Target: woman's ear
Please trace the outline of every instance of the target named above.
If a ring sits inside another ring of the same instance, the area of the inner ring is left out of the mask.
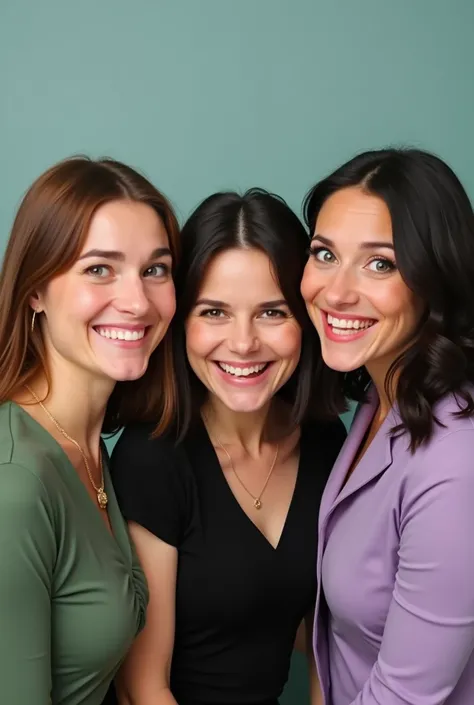
[[[29,300],[29,304],[33,311],[37,314],[42,312],[43,310],[42,302],[41,301],[41,297],[38,292],[36,292],[30,296]]]

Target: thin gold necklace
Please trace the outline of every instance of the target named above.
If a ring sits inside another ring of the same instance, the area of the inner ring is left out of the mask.
[[[214,431],[213,436],[218,445],[226,455],[229,461],[232,470],[237,480],[248,495],[252,498],[255,509],[259,510],[263,507],[261,499],[275,467],[279,452],[279,443],[277,446],[275,454],[270,469],[260,493],[256,496],[252,494],[243,482],[236,470],[231,456]],[[203,419],[209,430],[209,423],[206,417],[203,414]]]
[[[36,394],[28,385],[24,385],[28,391],[45,413],[60,433],[78,449],[81,455],[91,484],[97,495],[97,500],[99,507],[103,510],[107,509],[108,498],[104,488],[104,478],[102,458],[102,453],[100,448],[99,450],[99,462],[101,477],[101,483],[99,487],[97,487],[92,476],[87,458],[82,448],[77,441],[70,436],[61,426],[57,420],[53,416]]]

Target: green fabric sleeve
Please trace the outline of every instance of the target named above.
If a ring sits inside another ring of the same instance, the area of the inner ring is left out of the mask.
[[[0,467],[0,678],[1,700],[9,705],[23,705],[27,704],[46,705],[51,701],[51,600],[52,578],[56,552],[56,544],[52,512],[48,495],[40,480],[25,467],[4,462]]]

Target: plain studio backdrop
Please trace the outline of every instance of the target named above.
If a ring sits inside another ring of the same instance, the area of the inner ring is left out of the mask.
[[[0,247],[3,251],[17,206],[26,188],[43,170],[61,158],[80,153],[118,158],[140,169],[171,198],[182,221],[196,204],[213,191],[261,186],[280,194],[300,214],[302,197],[313,183],[357,151],[392,144],[410,144],[438,152],[457,172],[472,197],[474,193],[474,0],[163,0],[0,0]],[[296,657],[283,705],[304,705],[307,697],[303,657]]]

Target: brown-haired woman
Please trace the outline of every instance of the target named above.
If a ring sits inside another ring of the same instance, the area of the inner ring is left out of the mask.
[[[172,361],[168,340],[158,347],[175,311],[175,298],[172,271],[177,252],[177,221],[167,200],[141,175],[117,161],[74,158],[52,167],[32,185],[20,206],[9,241],[0,278],[0,644],[0,680],[3,700],[11,705],[51,702],[58,705],[99,705],[126,651],[143,623],[147,597],[146,584],[134,554],[110,482],[101,430],[111,431],[126,423],[130,416],[167,422],[174,405]]]

